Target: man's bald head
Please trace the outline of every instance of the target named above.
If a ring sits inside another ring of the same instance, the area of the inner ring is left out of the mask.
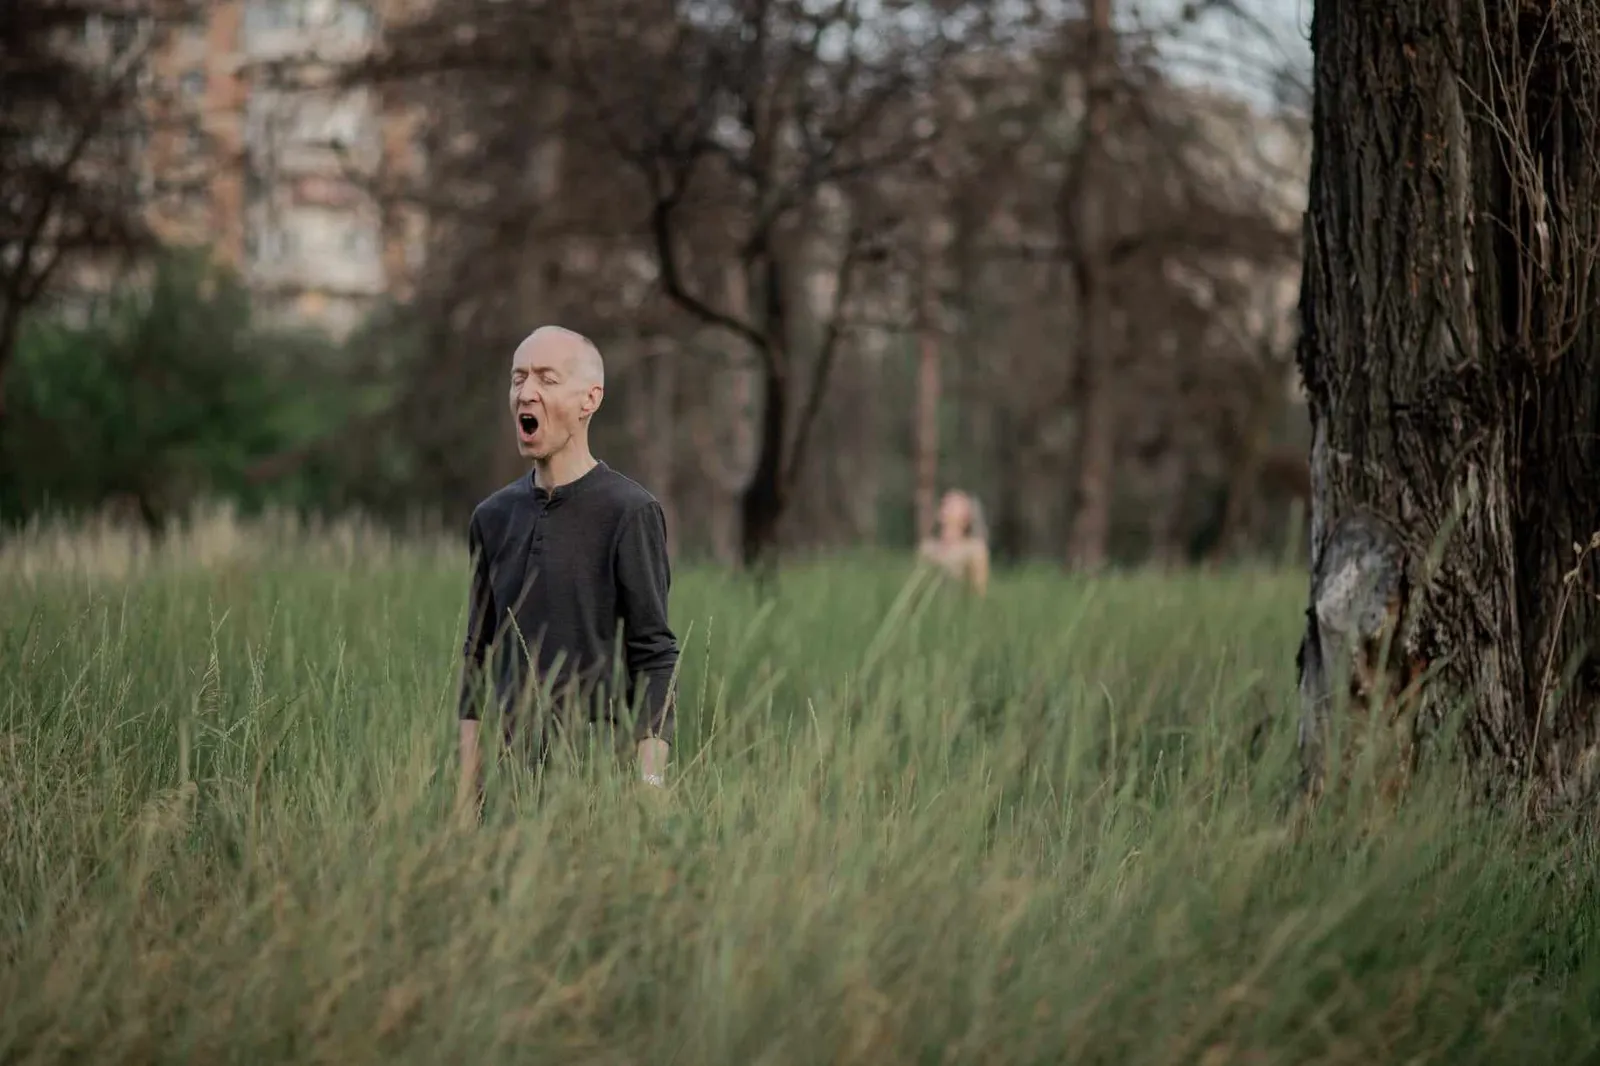
[[[604,387],[605,372],[603,358],[596,344],[585,335],[558,325],[546,325],[535,329],[519,346],[519,354],[524,348],[562,358],[566,365],[567,372],[582,380],[585,386],[594,385]]]

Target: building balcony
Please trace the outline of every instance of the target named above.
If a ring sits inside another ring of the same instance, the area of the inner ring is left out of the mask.
[[[289,59],[318,59],[336,62],[358,58],[373,44],[377,28],[376,20],[369,6],[356,0],[247,0],[239,49],[246,62],[271,62]]]
[[[382,253],[383,233],[378,222],[359,209],[341,209],[323,205],[298,204],[272,211],[262,205],[252,209],[246,249],[250,278],[257,287],[286,292],[314,290],[337,294],[375,297],[386,289],[386,277]]]

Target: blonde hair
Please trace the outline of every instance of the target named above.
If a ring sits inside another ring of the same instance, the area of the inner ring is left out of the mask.
[[[983,505],[976,495],[966,490],[952,487],[945,491],[944,496],[958,496],[967,502],[969,514],[965,535],[987,542],[988,532]]]
[[[970,515],[968,526],[968,535],[982,541],[987,544],[989,537],[984,508],[977,496],[969,492],[963,492],[969,504]]]

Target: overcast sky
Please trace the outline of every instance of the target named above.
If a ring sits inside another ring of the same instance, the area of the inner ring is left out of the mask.
[[[1177,76],[1225,83],[1264,101],[1271,98],[1272,70],[1287,68],[1302,84],[1309,84],[1312,55],[1309,42],[1312,0],[1231,0],[1252,27],[1246,27],[1237,16],[1213,12],[1185,32],[1184,40],[1169,49],[1176,63]],[[1129,17],[1155,22],[1172,20],[1183,8],[1185,0],[1122,0]]]

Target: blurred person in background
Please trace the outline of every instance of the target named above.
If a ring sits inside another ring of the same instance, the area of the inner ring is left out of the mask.
[[[518,741],[537,767],[548,757],[553,731],[596,724],[617,740],[619,695],[639,711],[632,734],[640,774],[647,784],[661,787],[676,718],[670,691],[679,651],[668,621],[669,568],[664,510],[649,491],[591,455],[588,427],[604,396],[604,360],[587,337],[558,326],[536,329],[516,348],[510,365],[509,411],[519,452],[532,469],[481,502],[472,513],[468,542],[473,563],[459,704],[460,756],[459,808],[465,818],[481,813],[483,778],[479,741],[480,693],[491,689],[504,715],[506,748]],[[548,692],[561,701],[554,714],[527,717],[533,691]],[[624,692],[613,691],[617,666],[625,672]]]
[[[980,597],[986,593],[989,578],[990,558],[986,529],[980,504],[971,494],[953,489],[946,492],[940,501],[935,534],[924,538],[919,546],[919,557],[967,586]]]

